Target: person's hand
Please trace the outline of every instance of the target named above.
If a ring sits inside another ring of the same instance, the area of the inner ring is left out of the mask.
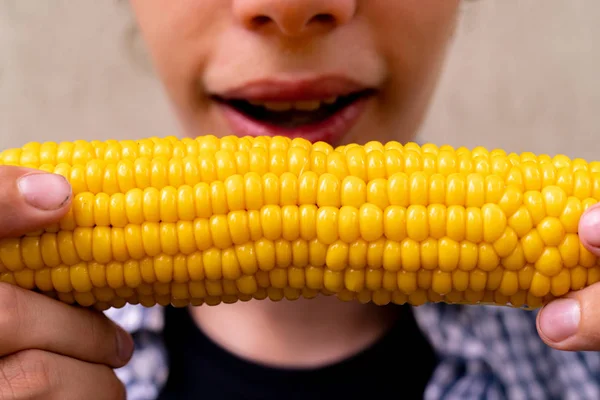
[[[73,399],[106,400],[125,399],[125,389],[112,370],[127,364],[134,347],[130,336],[100,312],[68,305],[41,294],[1,282],[0,287],[0,398],[25,399],[69,400]],[[37,230],[56,222],[67,213],[70,204],[71,190],[66,180],[57,175],[44,174],[29,169],[0,166],[0,239],[10,237]]]
[[[537,317],[537,330],[542,340],[548,345],[556,349],[571,351],[600,351],[600,282],[599,282],[555,300],[543,307]],[[579,225],[580,240],[587,249],[600,258],[600,204],[596,204],[588,209],[582,216]]]

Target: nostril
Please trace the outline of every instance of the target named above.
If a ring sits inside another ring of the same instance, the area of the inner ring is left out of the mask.
[[[336,20],[335,19],[331,14],[318,14],[313,17],[312,17],[310,22],[325,23],[332,23]]]
[[[326,14],[318,14],[314,16],[309,20],[308,24],[313,23],[330,24],[335,22],[335,18],[330,14]],[[267,24],[273,20],[269,16],[263,15],[257,15],[251,19],[251,23],[253,27],[258,28]]]
[[[272,19],[267,16],[263,15],[259,15],[252,18],[251,23],[254,27],[259,27],[264,25],[270,22],[271,20]]]

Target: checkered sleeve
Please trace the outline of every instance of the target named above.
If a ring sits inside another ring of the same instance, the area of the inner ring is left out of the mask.
[[[123,383],[126,389],[128,400],[155,400],[158,396],[168,377],[168,356],[161,335],[164,323],[163,307],[157,306],[148,308],[138,305],[128,305],[119,309],[110,309],[105,312],[108,317],[132,334],[135,345],[134,353],[129,363],[125,366],[115,370],[117,376]]]
[[[541,341],[537,333],[535,320],[537,312],[496,306],[456,306],[444,304],[430,304],[415,308],[417,321],[436,349],[440,362],[428,386],[425,398],[429,400],[480,399],[540,400],[563,399],[600,399],[600,358],[597,352],[569,352],[554,350]]]

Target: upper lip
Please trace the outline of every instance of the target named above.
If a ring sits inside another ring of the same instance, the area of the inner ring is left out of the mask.
[[[268,79],[250,82],[240,86],[216,95],[218,97],[224,100],[236,100],[241,99],[255,101],[286,101],[321,100],[333,97],[339,97],[372,89],[355,81],[342,77],[331,77],[297,80]]]

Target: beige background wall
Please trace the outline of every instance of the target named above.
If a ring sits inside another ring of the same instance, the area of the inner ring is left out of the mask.
[[[431,111],[423,128],[422,139],[456,145],[500,147],[513,151],[529,150],[600,159],[600,96],[600,47],[597,43],[600,36],[600,2],[596,0],[480,0],[465,4],[461,24],[449,62]],[[172,134],[176,128],[160,86],[144,62],[143,48],[132,33],[133,22],[126,1],[62,0],[0,0],[0,148],[20,145],[28,140],[125,137]]]

